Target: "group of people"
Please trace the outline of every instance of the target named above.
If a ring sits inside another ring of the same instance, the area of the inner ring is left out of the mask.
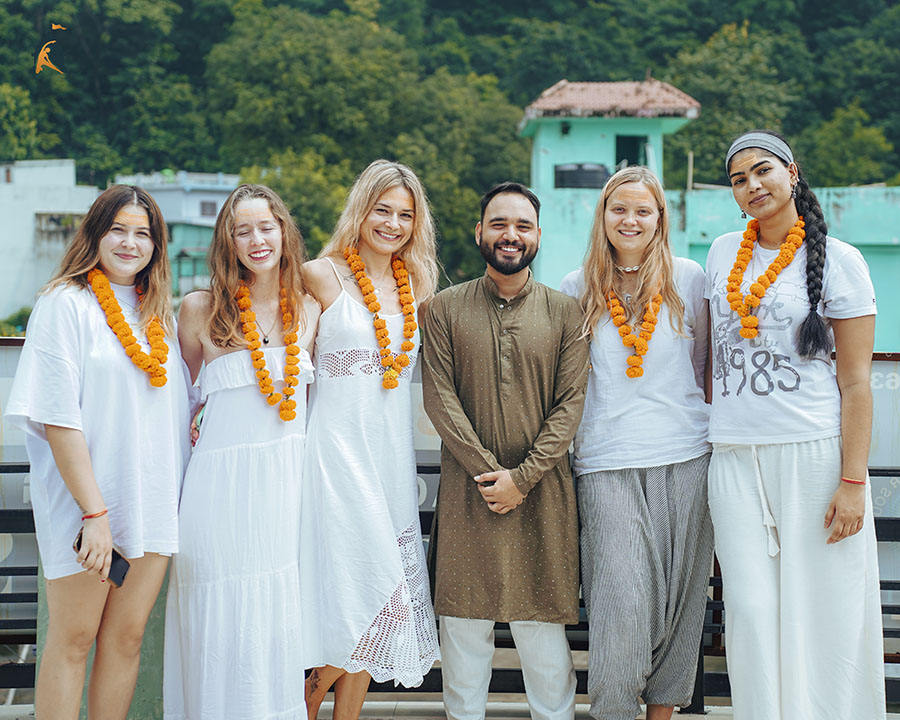
[[[313,719],[332,687],[336,720],[358,718],[371,680],[415,686],[440,658],[445,710],[450,720],[480,720],[487,704],[496,621],[510,623],[534,720],[572,719],[577,682],[564,624],[577,622],[580,583],[589,617],[589,695],[595,720],[636,720],[644,701],[648,720],[666,720],[691,698],[714,543],[724,578],[727,656],[735,720],[878,720],[886,715],[875,537],[866,465],[871,426],[870,362],[874,336],[875,293],[858,250],[828,235],[822,211],[781,135],[753,130],[732,143],[724,161],[737,205],[752,220],[711,244],[706,269],[671,252],[668,211],[660,182],[647,168],[629,167],[611,176],[597,205],[584,265],[566,277],[559,292],[535,281],[529,267],[541,245],[540,200],[522,184],[503,182],[484,194],[474,238],[486,263],[485,276],[438,292],[435,230],[424,189],[412,169],[379,159],[357,177],[329,244],[307,263],[300,233],[280,197],[264,185],[240,185],[221,208],[209,252],[210,288],[184,297],[176,324],[171,309],[166,227],[155,201],[141,188],[115,185],[98,196],[34,308],[6,413],[27,432],[34,514],[51,618],[36,687],[37,720],[77,718],[89,649],[97,644],[88,690],[89,717],[125,719],[134,689],[144,626],[171,563],[166,613],[164,701],[166,719]],[[442,441],[440,486],[426,559],[419,523],[410,384],[420,360],[425,409]],[[111,588],[114,555],[131,563],[126,580]]]

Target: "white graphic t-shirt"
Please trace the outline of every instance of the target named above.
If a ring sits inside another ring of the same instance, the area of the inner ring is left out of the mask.
[[[709,435],[711,443],[766,444],[808,441],[840,435],[840,396],[830,350],[812,359],[800,358],[797,348],[797,332],[809,309],[806,281],[806,243],[801,246],[790,265],[781,272],[753,313],[759,318],[759,333],[753,340],[740,337],[741,321],[726,300],[726,286],[743,234],[738,231],[718,237],[711,245],[707,260],[707,295],[711,315],[712,365],[712,407]],[[855,247],[828,236],[819,314],[825,318],[831,348],[834,342],[830,319],[843,319],[876,314],[875,294],[866,262]],[[744,295],[779,253],[756,245],[750,265],[744,275],[741,291]]]

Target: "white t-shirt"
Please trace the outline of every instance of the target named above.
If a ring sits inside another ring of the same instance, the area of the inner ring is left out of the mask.
[[[664,303],[642,364],[644,375],[638,378],[626,377],[627,359],[634,351],[624,346],[617,329],[606,313],[595,328],[590,349],[591,370],[588,381],[583,417],[575,437],[575,474],[580,475],[605,470],[666,465],[685,461],[704,455],[710,448],[707,439],[709,412],[702,389],[708,332],[708,316],[704,296],[705,278],[702,268],[694,261],[684,258],[674,258],[674,277],[676,288],[685,305],[683,337],[678,336],[671,326],[668,306]],[[560,289],[566,294],[579,299],[584,290],[583,268],[566,275]]]
[[[711,442],[746,444],[772,444],[822,439],[840,434],[840,396],[830,350],[810,360],[798,356],[797,332],[809,309],[806,281],[806,243],[801,246],[790,265],[781,272],[753,313],[759,318],[759,335],[751,340],[739,336],[740,320],[726,300],[726,285],[743,235],[739,231],[718,237],[711,245],[707,260],[707,289],[712,325],[713,359],[713,385],[710,436]],[[876,314],[875,295],[865,260],[856,248],[835,238],[827,237],[822,296],[817,312],[825,318],[831,348],[834,335],[828,318],[843,319]],[[746,296],[750,285],[764,272],[779,253],[756,245],[750,265],[744,275],[741,292]]]
[[[141,557],[145,552],[171,554],[178,550],[177,506],[184,469],[190,454],[188,388],[177,338],[168,337],[167,384],[160,388],[151,387],[148,376],[131,362],[111,328],[92,290],[64,285],[39,298],[32,313],[5,413],[9,421],[26,431],[26,448],[30,463],[31,498],[37,538],[45,575],[49,580],[81,572],[72,545],[81,524],[81,513],[56,467],[43,425],[48,424],[82,430],[86,439],[94,475],[106,504],[113,540],[127,558]],[[135,288],[111,285],[126,318],[146,353],[150,349],[145,335],[140,332]]]

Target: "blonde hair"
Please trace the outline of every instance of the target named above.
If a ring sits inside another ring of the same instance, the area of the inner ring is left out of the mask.
[[[167,252],[168,230],[159,207],[149,193],[137,186],[121,185],[112,185],[97,197],[66,249],[58,267],[52,278],[39,293],[44,294],[61,285],[72,285],[85,288],[89,287],[87,273],[100,265],[100,241],[110,230],[119,211],[124,207],[133,205],[144,209],[148,216],[150,233],[153,244],[153,253],[149,262],[135,277],[135,286],[143,295],[140,312],[141,320],[141,330],[145,332],[151,319],[157,316],[168,336],[174,333],[171,297],[171,278]]]
[[[435,229],[425,190],[415,173],[405,165],[380,159],[371,163],[356,179],[349,192],[347,201],[330,240],[320,252],[318,257],[341,257],[344,249],[358,245],[360,230],[363,222],[383,194],[396,187],[404,187],[413,196],[415,215],[411,237],[396,255],[404,262],[413,280],[413,287],[417,300],[421,303],[434,295],[438,280]]]
[[[595,211],[590,237],[590,243],[583,265],[586,290],[580,299],[585,315],[582,336],[591,338],[597,323],[607,314],[606,297],[611,290],[625,303],[621,289],[623,274],[616,268],[615,249],[607,237],[605,223],[605,212],[609,198],[615,190],[627,183],[640,182],[652,193],[660,215],[656,233],[645,251],[637,276],[638,284],[633,293],[629,309],[632,320],[643,311],[653,296],[659,293],[669,308],[670,322],[676,333],[683,334],[684,304],[675,287],[673,258],[669,241],[669,223],[663,188],[657,178],[648,168],[641,166],[630,166],[617,172],[607,181]]]
[[[305,328],[305,315],[302,311],[301,298],[306,292],[301,273],[301,267],[306,258],[306,252],[302,237],[285,204],[275,192],[266,186],[243,184],[234,190],[225,201],[217,218],[208,257],[210,276],[211,309],[207,329],[211,341],[217,347],[237,346],[245,342],[239,315],[240,311],[235,298],[240,285],[252,282],[253,274],[239,260],[234,242],[235,210],[238,203],[244,200],[260,198],[266,200],[273,215],[280,224],[282,235],[282,248],[280,262],[280,287],[287,291],[287,303],[291,314],[299,320],[301,328]]]

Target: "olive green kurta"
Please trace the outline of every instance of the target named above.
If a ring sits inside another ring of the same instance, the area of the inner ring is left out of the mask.
[[[424,322],[423,383],[425,409],[442,440],[441,473],[432,543],[436,551],[435,611],[440,615],[501,621],[526,620],[572,624],[578,620],[578,535],[576,501],[567,452],[581,417],[588,371],[588,342],[580,337],[583,315],[576,301],[529,278],[521,292],[509,303],[497,294],[496,284],[486,276],[442,291],[431,302]],[[472,477],[502,468],[508,468],[517,487],[527,496],[521,505],[504,515],[491,512]]]

